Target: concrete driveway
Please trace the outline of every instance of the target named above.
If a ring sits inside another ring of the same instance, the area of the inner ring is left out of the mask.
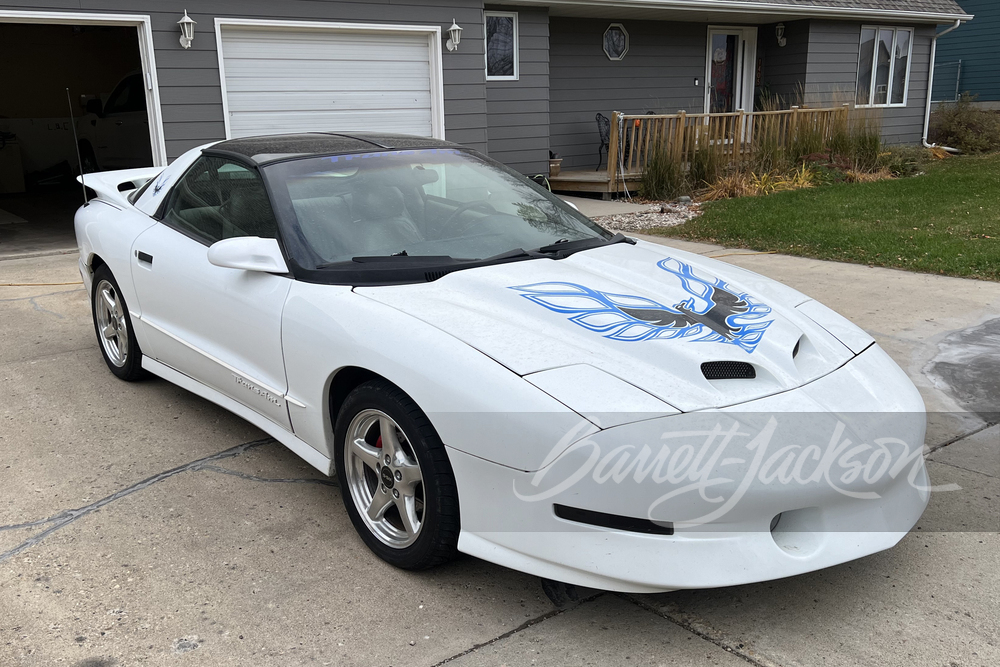
[[[161,380],[121,383],[106,370],[95,341],[86,295],[78,284],[0,288],[0,453],[0,665],[358,665],[744,665],[873,665],[992,666],[1000,664],[998,504],[1000,493],[1000,427],[994,426],[1000,366],[1000,285],[677,243],[781,280],[832,306],[871,332],[917,383],[932,414],[930,469],[934,483],[957,483],[963,490],[935,495],[921,525],[892,550],[821,572],[757,585],[643,596],[585,592],[583,601],[556,608],[535,578],[466,557],[424,574],[396,571],[371,555],[351,528],[336,487],[246,422]],[[0,283],[71,283],[78,280],[75,254],[0,261]]]

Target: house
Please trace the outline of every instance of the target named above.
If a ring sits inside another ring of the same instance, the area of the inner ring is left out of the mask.
[[[976,105],[986,108],[1000,110],[1000,18],[1000,4],[995,0],[961,0],[962,7],[975,16],[975,20],[957,30],[942,36],[938,41],[934,85],[934,101],[951,101],[966,93],[976,96]]]
[[[596,114],[751,111],[765,98],[812,106],[854,104],[880,108],[886,141],[916,143],[923,136],[931,47],[937,27],[972,19],[954,0],[501,0],[295,0],[207,0],[187,4],[173,0],[87,0],[57,4],[26,0],[0,0],[0,73],[5,83],[0,105],[0,129],[17,135],[25,171],[44,173],[57,159],[76,164],[70,126],[102,135],[94,140],[109,158],[86,154],[102,167],[140,152],[155,164],[165,164],[193,146],[230,137],[298,130],[388,130],[442,137],[476,148],[526,174],[546,172],[550,150],[562,155],[564,169],[595,169],[601,156]]]

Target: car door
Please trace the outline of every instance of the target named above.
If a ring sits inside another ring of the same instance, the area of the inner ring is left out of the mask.
[[[123,79],[111,94],[101,117],[96,120],[95,134],[96,138],[95,153],[98,163],[102,169],[119,168],[134,168],[152,165],[152,158],[148,116],[143,76],[135,73]]]
[[[289,276],[219,267],[208,262],[208,247],[218,240],[240,236],[277,237],[277,225],[260,176],[256,168],[221,157],[201,156],[171,190],[157,216],[160,222],[142,233],[133,245],[132,276],[142,312],[141,319],[148,347],[143,353],[217,390],[290,430],[289,416],[285,403],[286,384],[281,345],[281,314],[292,281]]]

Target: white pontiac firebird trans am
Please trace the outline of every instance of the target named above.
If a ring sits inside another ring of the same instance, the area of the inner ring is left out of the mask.
[[[401,135],[311,133],[226,140],[191,150],[166,167],[85,175],[93,197],[74,217],[82,277],[89,292],[99,347],[111,372],[127,382],[152,372],[247,419],[327,475],[336,475],[347,512],[362,539],[377,556],[398,567],[421,570],[463,553],[548,579],[608,590],[644,592],[723,586],[778,578],[827,567],[892,547],[915,525],[931,491],[922,456],[926,419],[922,400],[907,376],[867,334],[828,308],[775,281],[705,257],[611,233],[527,178],[474,151],[449,142]]]

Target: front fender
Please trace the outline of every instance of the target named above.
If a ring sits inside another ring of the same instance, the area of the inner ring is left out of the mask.
[[[329,404],[329,381],[338,369],[350,366],[360,367],[383,376],[401,388],[421,407],[447,446],[481,458],[522,470],[540,469],[555,442],[582,435],[580,429],[593,427],[568,408],[485,355],[439,329],[395,309],[357,294],[348,286],[323,285],[295,282],[283,311],[282,340],[290,398],[288,402],[295,434],[325,455],[333,459],[333,432]]]

